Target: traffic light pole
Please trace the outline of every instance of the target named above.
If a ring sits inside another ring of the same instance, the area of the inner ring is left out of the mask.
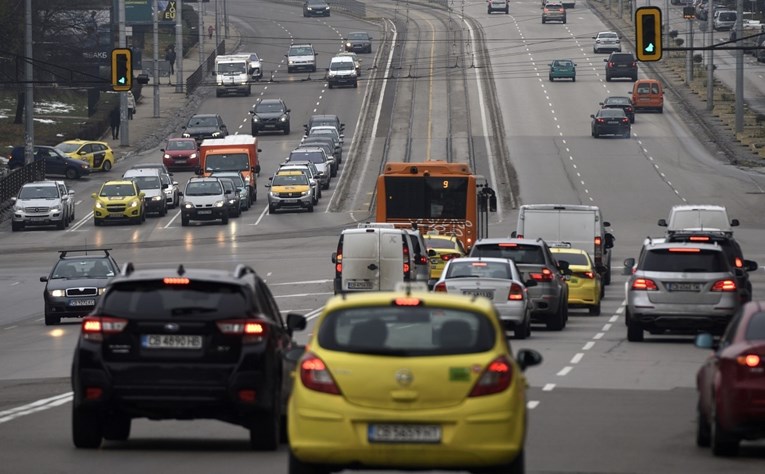
[[[744,84],[743,78],[744,62],[744,50],[736,50],[736,73],[735,82],[736,86],[735,95],[735,129],[737,133],[743,132],[744,124],[744,112],[743,108]],[[736,39],[743,37],[743,0],[737,0]]]
[[[128,105],[127,96],[127,92],[119,92],[120,104],[120,135],[119,133],[120,146],[129,146],[129,138],[128,115],[127,111]],[[119,48],[126,48],[126,37],[125,4],[125,0],[118,0],[119,22],[118,26],[119,38]],[[132,70],[130,70],[130,74],[132,75]]]
[[[34,105],[33,96],[34,92],[33,65],[32,61],[33,53],[32,20],[32,0],[26,0],[25,5],[25,53],[26,57],[24,78],[26,82],[24,100],[25,98],[25,136],[24,145],[25,143],[24,160],[25,164],[30,164],[34,162],[33,141],[34,143]]]

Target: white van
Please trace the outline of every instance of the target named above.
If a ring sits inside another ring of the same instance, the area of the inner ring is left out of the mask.
[[[596,206],[561,204],[534,204],[520,206],[516,230],[512,237],[536,239],[540,237],[549,245],[566,242],[572,247],[584,250],[588,252],[602,276],[602,280],[605,285],[610,284],[611,276],[611,250],[614,240],[614,235],[605,231],[605,227],[610,227],[610,223],[603,221],[600,209]]]
[[[365,227],[344,230],[340,236],[336,253],[332,254],[332,261],[335,265],[335,274],[334,289],[336,293],[363,291],[393,291],[398,283],[413,280],[414,274],[410,258],[412,254],[407,234],[404,230],[393,228]]]
[[[374,222],[359,223],[357,228],[380,228],[399,229],[405,232],[408,238],[410,263],[411,267],[411,280],[428,283],[430,279],[431,265],[429,257],[434,257],[438,254],[433,250],[428,250],[427,246],[421,232],[417,229],[416,225],[388,223]]]

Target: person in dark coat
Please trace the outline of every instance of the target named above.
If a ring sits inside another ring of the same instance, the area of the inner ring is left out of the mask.
[[[112,138],[115,140],[119,138],[119,133],[121,120],[119,107],[114,107],[110,113],[110,126],[112,134]]]
[[[174,64],[176,60],[176,53],[174,49],[174,46],[170,45],[167,50],[166,53],[165,59],[168,63],[170,68],[170,75],[174,74]]]

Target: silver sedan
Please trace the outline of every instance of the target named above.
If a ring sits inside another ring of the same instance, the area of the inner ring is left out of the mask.
[[[434,291],[447,293],[480,296],[490,299],[496,308],[503,326],[508,330],[512,329],[516,338],[525,339],[531,334],[530,317],[533,306],[527,292],[527,286],[536,286],[536,281],[532,280],[524,282],[519,271],[512,260],[499,258],[488,258],[466,257],[448,261],[439,279],[434,286]]]

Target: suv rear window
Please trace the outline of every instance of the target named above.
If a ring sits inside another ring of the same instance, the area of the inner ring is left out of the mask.
[[[318,338],[320,346],[326,349],[344,352],[367,354],[380,354],[400,356],[433,356],[485,352],[493,347],[495,338],[494,330],[489,321],[482,315],[458,309],[429,307],[365,307],[341,310],[328,315],[320,327]]]
[[[545,260],[542,252],[542,248],[536,245],[522,244],[483,244],[481,245],[475,245],[470,254],[471,257],[489,257],[511,259],[517,264],[544,264]]]
[[[722,252],[702,249],[698,252],[692,252],[684,251],[678,252],[671,249],[655,249],[646,252],[640,269],[644,271],[673,272],[700,273],[711,273],[729,271]],[[687,250],[692,249],[686,247]]]
[[[609,59],[611,62],[620,63],[631,63],[635,61],[634,56],[630,53],[612,53]]]
[[[248,299],[241,287],[207,281],[191,281],[187,284],[169,285],[159,280],[154,281],[128,282],[114,285],[104,296],[101,310],[106,316],[122,317],[137,320],[165,319],[180,316],[189,319],[209,320],[223,318],[241,318],[248,315]]]

